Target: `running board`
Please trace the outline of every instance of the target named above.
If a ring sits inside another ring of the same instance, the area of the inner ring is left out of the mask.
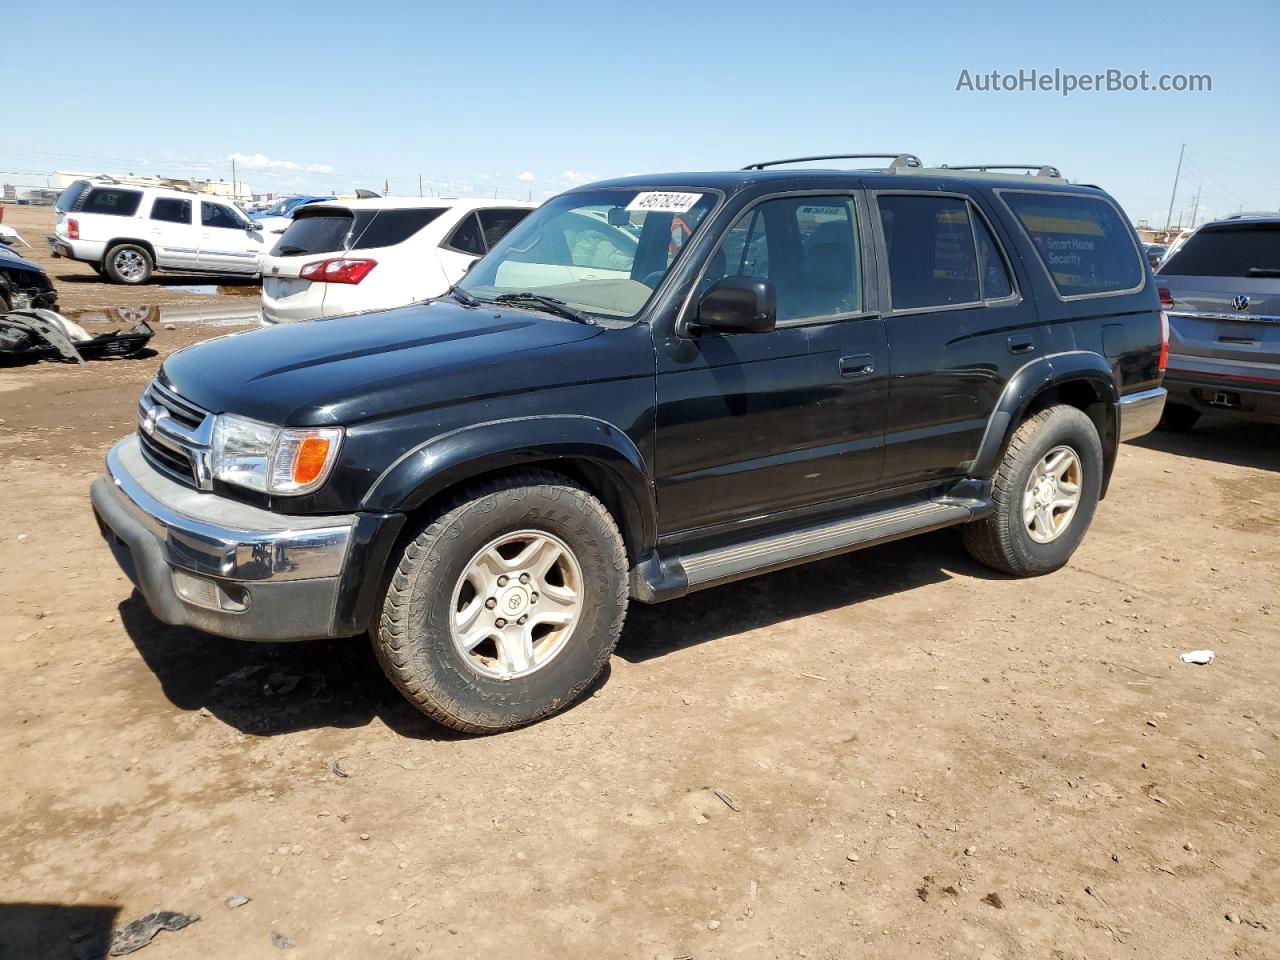
[[[966,521],[973,515],[968,507],[955,503],[927,501],[760,538],[735,545],[683,556],[680,561],[689,589],[695,589],[865,546]]]

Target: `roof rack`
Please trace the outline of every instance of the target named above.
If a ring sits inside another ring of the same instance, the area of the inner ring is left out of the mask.
[[[955,165],[941,164],[942,169],[983,172],[1013,170],[1036,171],[1027,175],[1063,179],[1061,172],[1055,166],[1040,164],[993,164],[971,165]]]
[[[862,159],[887,159],[892,161],[890,165],[893,168],[918,168],[923,166],[922,162],[916,155],[908,153],[882,153],[878,154],[854,154],[809,156],[755,163],[744,166],[742,170],[762,170],[768,167],[804,162],[829,160]]]

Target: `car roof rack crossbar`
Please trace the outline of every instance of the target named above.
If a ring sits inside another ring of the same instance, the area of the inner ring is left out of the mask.
[[[894,168],[908,167],[913,168],[923,167],[922,161],[916,155],[909,153],[879,153],[877,154],[852,154],[808,156],[755,163],[744,166],[742,170],[762,170],[769,167],[804,162],[831,160],[862,159],[887,159],[892,161],[890,166]]]
[[[943,164],[941,169],[982,172],[1012,170],[1035,171],[1034,176],[1062,179],[1062,175],[1057,167],[1045,164],[992,164],[970,165],[953,165]]]

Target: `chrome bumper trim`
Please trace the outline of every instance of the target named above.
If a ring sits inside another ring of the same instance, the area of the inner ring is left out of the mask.
[[[1162,415],[1168,391],[1163,386],[1138,392],[1121,397],[1119,403],[1120,438],[1122,442],[1150,433],[1157,425]]]
[[[169,565],[201,575],[246,582],[279,581],[334,577],[341,572],[356,518],[349,516],[314,518],[289,518],[207,493],[199,493],[159,475],[142,459],[136,436],[122,440],[108,452],[105,471],[122,506],[158,540]],[[130,465],[152,473],[144,482],[130,470]],[[166,491],[175,503],[165,503]],[[292,526],[281,523],[290,520],[299,521]]]

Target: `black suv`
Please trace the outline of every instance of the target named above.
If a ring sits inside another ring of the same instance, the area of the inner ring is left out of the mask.
[[[650,602],[864,546],[956,524],[978,560],[1016,576],[1043,574],[1063,566],[1080,542],[1107,487],[1121,440],[1150,430],[1161,416],[1167,330],[1149,267],[1128,220],[1102,189],[1069,184],[1050,167],[1019,175],[990,169],[928,168],[901,154],[882,170],[766,169],[629,178],[581,187],[550,200],[505,236],[447,297],[386,312],[320,320],[211,340],[173,354],[141,398],[138,431],[112,448],[91,497],[105,537],[159,619],[239,639],[283,640],[368,634],[392,682],[425,713],[460,731],[498,731],[531,722],[573,702],[599,672],[618,640],[629,599]]]

